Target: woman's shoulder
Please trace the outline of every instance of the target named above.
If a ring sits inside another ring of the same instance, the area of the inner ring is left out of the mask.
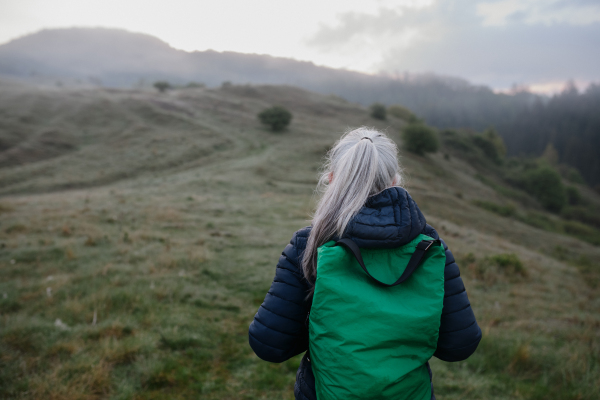
[[[282,255],[283,259],[280,259],[279,265],[299,274],[302,274],[301,269],[303,253],[306,248],[307,240],[310,233],[311,227],[310,226],[297,230],[293,235],[291,239],[284,249]],[[289,264],[285,262],[286,260]]]
[[[296,231],[293,235],[291,241],[290,239],[290,244],[299,250],[304,250],[306,247],[307,241],[311,231],[312,226],[307,226]]]
[[[421,233],[434,239],[440,239],[439,235],[437,232],[431,225],[427,224],[426,224]]]

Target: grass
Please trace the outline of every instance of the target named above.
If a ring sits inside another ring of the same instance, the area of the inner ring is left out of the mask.
[[[507,185],[498,183],[495,179],[484,175],[478,172],[475,176],[479,181],[492,188],[501,195],[514,200],[518,201],[526,206],[536,207],[538,205],[537,201],[528,195],[524,192],[507,186]]]
[[[473,200],[473,204],[477,206],[487,210],[504,217],[510,217],[516,215],[516,208],[513,204],[505,205],[500,205],[489,201],[479,200]]]
[[[600,245],[600,231],[595,225],[595,219],[591,218],[590,219],[578,218],[587,222],[587,224],[576,220],[566,220],[557,217],[551,214],[527,209],[519,212],[514,204],[502,205],[484,200],[472,200],[474,205],[503,217],[510,217],[534,227],[548,231],[566,234],[595,245]],[[568,216],[572,215],[569,212]]]
[[[295,230],[307,225],[318,166],[325,151],[348,126],[374,124],[400,143],[401,122],[380,123],[371,119],[367,110],[334,98],[283,87],[233,87],[219,89],[187,89],[159,97],[155,92],[38,89],[20,88],[0,92],[2,116],[31,116],[22,127],[16,117],[9,122],[25,132],[62,127],[78,145],[60,156],[0,168],[0,358],[0,399],[190,399],[290,399],[300,355],[280,365],[260,361],[248,347],[247,328],[272,281],[276,261]],[[519,223],[471,203],[483,192],[475,171],[460,158],[434,155],[424,158],[404,154],[401,160],[408,174],[407,188],[457,257],[473,309],[486,336],[471,359],[454,365],[432,360],[436,393],[439,399],[500,399],[539,398],[592,399],[600,389],[598,359],[598,288],[590,283],[599,276],[596,264],[600,248],[571,236]],[[293,122],[283,134],[272,135],[256,121],[256,112],[271,104],[281,104],[295,113]],[[525,210],[515,205],[517,216]]]

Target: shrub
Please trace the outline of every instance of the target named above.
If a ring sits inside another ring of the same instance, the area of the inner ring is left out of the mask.
[[[560,212],[567,202],[567,197],[564,186],[562,183],[561,178],[557,171],[548,165],[543,164],[535,168],[526,171],[520,176],[515,179],[517,184],[527,191],[541,203],[543,207],[552,212]]]
[[[527,277],[528,275],[527,271],[523,264],[516,254],[512,253],[505,254],[500,254],[494,255],[489,257],[489,261],[502,269],[506,273],[512,276],[519,275],[523,277]]]
[[[493,285],[499,282],[507,281],[516,282],[529,276],[527,269],[516,254],[510,253],[505,254],[496,254],[477,260],[471,253],[459,260],[466,266],[466,270],[473,274],[476,279],[481,280],[488,285]]]
[[[292,115],[290,111],[283,107],[279,106],[273,106],[275,107],[268,108],[259,113],[258,116],[259,120],[264,124],[270,127],[272,131],[281,131],[287,126],[288,126],[292,119]]]
[[[583,203],[583,198],[580,192],[576,187],[572,186],[567,186],[565,189],[568,204],[571,205],[579,205]]]
[[[471,140],[463,134],[460,133],[454,130],[445,130],[440,133],[443,139],[444,145],[450,147],[459,152],[467,154],[472,154],[476,153],[476,148]]]
[[[163,92],[164,92],[167,90],[172,88],[169,82],[165,81],[156,81],[153,86],[162,93]]]
[[[387,112],[386,108],[383,104],[379,103],[375,103],[370,106],[371,115],[372,118],[382,120],[386,120],[387,116]]]
[[[502,139],[495,131],[496,130],[490,128],[483,133],[482,134],[473,136],[473,140],[474,144],[482,150],[486,157],[490,159],[497,164],[501,164],[506,154],[506,148]]]
[[[408,109],[402,106],[398,105],[391,105],[387,110],[388,113],[393,116],[399,118],[403,120],[411,123],[419,121],[418,120],[418,118]]]
[[[433,153],[437,151],[439,147],[439,141],[437,133],[435,130],[421,123],[414,123],[409,125],[404,129],[403,134],[404,144],[407,150],[416,154],[421,155],[428,153]]]
[[[558,167],[560,173],[563,178],[573,183],[581,184],[585,184],[585,181],[580,173],[577,169],[572,167],[565,164],[560,164]]]

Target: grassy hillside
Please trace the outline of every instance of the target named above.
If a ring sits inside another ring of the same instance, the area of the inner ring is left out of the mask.
[[[400,144],[401,120],[371,120],[367,109],[341,100],[287,87],[228,87],[221,89],[186,89],[161,94],[146,91],[45,89],[0,83],[0,398],[38,399],[160,399],[164,398],[249,399],[291,399],[299,356],[278,366],[258,360],[247,344],[247,328],[270,285],[278,257],[295,230],[307,225],[318,168],[325,152],[347,127],[370,125],[385,130]],[[442,399],[593,399],[600,389],[600,327],[597,262],[600,248],[573,237],[540,229],[479,207],[477,201],[501,204],[514,200],[511,194],[481,181],[486,172],[453,155],[415,156],[401,152],[409,191],[456,255],[475,312],[485,336],[474,357],[454,365],[432,360],[437,398]],[[255,114],[273,104],[281,104],[295,113],[291,126],[279,135],[260,127]],[[591,201],[598,203],[597,194],[584,192]]]

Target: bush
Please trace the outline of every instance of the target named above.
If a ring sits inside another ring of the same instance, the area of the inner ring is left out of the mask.
[[[165,81],[156,81],[153,86],[162,93],[163,92],[164,92],[167,90],[172,88],[169,82]]]
[[[275,107],[268,108],[259,113],[258,116],[259,120],[264,124],[270,127],[272,131],[282,131],[285,127],[289,125],[292,119],[292,115],[290,111],[283,107],[279,106],[273,106]]]
[[[453,130],[448,129],[441,132],[441,136],[443,140],[444,146],[447,146],[459,152],[466,154],[475,154],[477,150],[472,141],[472,140],[463,133]]]
[[[483,133],[479,135],[474,135],[473,140],[474,144],[482,150],[486,157],[490,159],[497,164],[501,164],[506,154],[506,148],[502,139],[495,131],[494,129],[488,129]]]
[[[575,168],[569,166],[565,164],[560,164],[558,167],[560,173],[563,178],[573,183],[581,184],[585,184],[585,181],[579,171]]]
[[[583,203],[584,201],[582,196],[580,192],[576,187],[572,186],[568,186],[565,188],[568,204],[571,205],[579,205]]]
[[[516,254],[512,253],[498,254],[488,256],[482,259],[478,260],[470,253],[461,258],[460,262],[464,264],[468,273],[472,273],[475,278],[482,281],[489,286],[502,282],[517,282],[523,278],[527,278],[529,275],[526,267]]]
[[[426,153],[433,153],[437,151],[439,147],[439,141],[437,133],[435,130],[421,123],[414,123],[409,125],[404,129],[403,134],[404,144],[407,150],[419,155],[423,155]]]
[[[398,105],[393,105],[388,108],[387,112],[391,115],[395,117],[399,118],[410,123],[418,122],[418,118],[408,109],[402,106]]]
[[[387,112],[386,108],[383,104],[379,103],[375,103],[370,106],[371,115],[372,118],[382,120],[386,120],[387,116]]]
[[[564,186],[562,183],[561,178],[557,171],[548,165],[542,165],[536,168],[525,171],[521,176],[516,178],[516,183],[527,191],[541,203],[543,207],[552,212],[560,212],[567,202],[567,197]]]
[[[502,271],[508,274],[509,276],[514,277],[514,275],[519,275],[523,277],[527,277],[528,275],[527,271],[523,264],[516,254],[512,253],[508,253],[504,254],[500,254],[494,255],[489,257],[489,261],[499,267],[500,267]]]

